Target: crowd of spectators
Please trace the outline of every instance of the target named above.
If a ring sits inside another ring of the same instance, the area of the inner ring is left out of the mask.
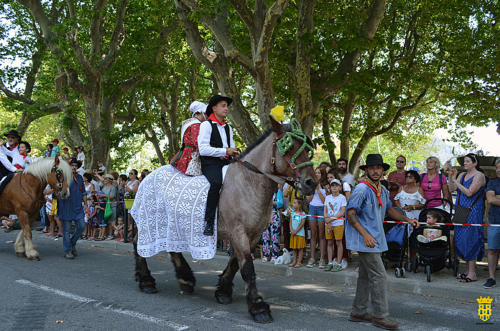
[[[262,235],[262,252],[261,257],[263,262],[275,262],[280,254],[280,244],[289,251],[294,251],[293,262],[288,266],[298,268],[303,266],[331,271],[341,271],[346,269],[351,254],[346,248],[344,225],[346,221],[346,206],[351,192],[357,184],[364,179],[364,174],[348,172],[348,161],[340,158],[335,166],[323,161],[316,169],[316,177],[318,184],[314,194],[310,196],[302,196],[289,185],[280,186],[275,195],[272,220],[269,227]],[[396,158],[395,163],[396,170],[384,175],[381,182],[389,191],[391,203],[409,218],[418,219],[423,208],[437,208],[449,211],[451,216],[456,204],[471,209],[467,224],[484,224],[486,207],[489,207],[489,224],[500,224],[500,159],[496,161],[496,178],[489,180],[480,167],[476,154],[469,154],[464,157],[464,171],[460,173],[448,164],[442,166],[438,158],[431,156],[425,161],[426,169],[421,174],[413,169],[406,170],[406,158],[401,155]],[[452,251],[455,256],[465,261],[466,271],[456,276],[459,282],[473,282],[477,280],[476,262],[482,260],[485,254],[484,228],[479,226],[455,226],[452,236]],[[498,263],[500,248],[500,226],[488,227],[488,259],[490,275],[483,287],[488,288],[495,286],[495,269]],[[416,235],[409,235],[409,259],[412,260],[416,253]],[[436,216],[431,213],[428,217],[434,221]],[[439,218],[438,221],[453,221]],[[303,256],[308,258],[303,265]]]

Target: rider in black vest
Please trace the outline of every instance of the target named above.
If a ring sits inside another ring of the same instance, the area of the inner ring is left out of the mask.
[[[7,148],[11,150],[17,148],[21,139],[21,137],[16,130],[12,130],[4,134],[5,137],[7,137],[8,141],[3,145]],[[0,162],[0,179],[4,178],[3,177],[12,173],[14,173],[9,170]],[[9,160],[7,161],[12,162],[12,157],[8,156],[4,156]]]
[[[238,151],[235,147],[230,126],[224,121],[227,115],[228,107],[232,103],[232,98],[216,95],[211,98],[206,111],[208,119],[200,125],[200,131],[198,137],[198,146],[200,154],[202,172],[210,183],[210,188],[208,193],[205,217],[206,224],[203,234],[209,236],[213,235],[214,231],[214,222],[222,184],[222,168],[229,163],[230,157],[239,155]]]

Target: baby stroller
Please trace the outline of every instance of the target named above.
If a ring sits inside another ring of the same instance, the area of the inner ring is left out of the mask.
[[[398,278],[404,277],[408,266],[405,262],[406,268],[403,264],[407,255],[408,239],[408,223],[384,223],[384,231],[386,235],[388,250],[382,253],[382,257],[386,269],[389,264],[395,267],[395,276]],[[389,218],[386,220],[390,221],[393,220]]]
[[[420,226],[415,231],[415,237],[424,233],[424,229],[428,228],[437,229],[442,231],[442,235],[446,237],[446,242],[442,240],[438,240],[424,243],[417,240],[417,255],[412,262],[412,270],[417,274],[419,265],[424,267],[428,282],[431,282],[431,273],[436,272],[446,267],[449,269],[453,267],[454,276],[457,276],[458,266],[458,260],[451,257],[451,239],[450,233],[454,226],[427,225],[427,213],[432,210],[436,211],[441,215],[445,223],[452,223],[452,214],[440,208],[427,208],[428,202],[435,200],[440,200],[451,204],[449,201],[441,198],[436,198],[427,201],[419,217]]]

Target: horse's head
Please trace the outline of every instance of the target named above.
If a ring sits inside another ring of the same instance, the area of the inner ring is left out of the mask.
[[[64,171],[63,168],[64,166],[70,168],[64,160],[62,163],[57,155],[54,160],[54,163],[51,169],[50,173],[47,177],[47,183],[50,185],[54,192],[53,195],[58,199],[66,199],[70,196],[69,185],[68,170]]]
[[[272,129],[277,135],[273,143],[273,156],[272,161],[274,168],[274,173],[278,175],[295,179],[296,186],[300,193],[304,195],[312,195],[317,185],[315,181],[315,172],[311,161],[314,151],[314,144],[311,139],[303,133],[300,125],[296,119],[292,119],[289,127],[281,124],[271,117]]]

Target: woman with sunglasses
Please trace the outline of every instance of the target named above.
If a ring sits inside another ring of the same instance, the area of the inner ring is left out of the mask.
[[[433,199],[439,199],[443,198],[451,202],[451,194],[448,188],[447,181],[445,176],[439,173],[440,166],[440,162],[437,157],[431,156],[426,161],[427,173],[423,174],[420,179],[420,185],[424,192],[424,197],[427,201]],[[431,201],[427,204],[427,208],[439,208],[443,209],[445,206],[441,200],[435,200]]]
[[[450,170],[450,191],[457,191],[457,199],[456,206],[461,206],[471,209],[469,216],[466,222],[468,224],[482,224],[485,212],[484,199],[484,195],[486,184],[486,178],[479,166],[478,160],[476,154],[467,154],[464,158],[464,165],[465,171],[457,176],[457,169],[454,168]],[[482,227],[474,226],[456,226],[454,231],[455,233],[455,248],[457,256],[467,262],[467,272],[458,275],[459,281],[467,283],[477,281],[477,276],[475,268],[476,264],[476,260],[482,260],[485,254],[484,241],[484,231]]]

